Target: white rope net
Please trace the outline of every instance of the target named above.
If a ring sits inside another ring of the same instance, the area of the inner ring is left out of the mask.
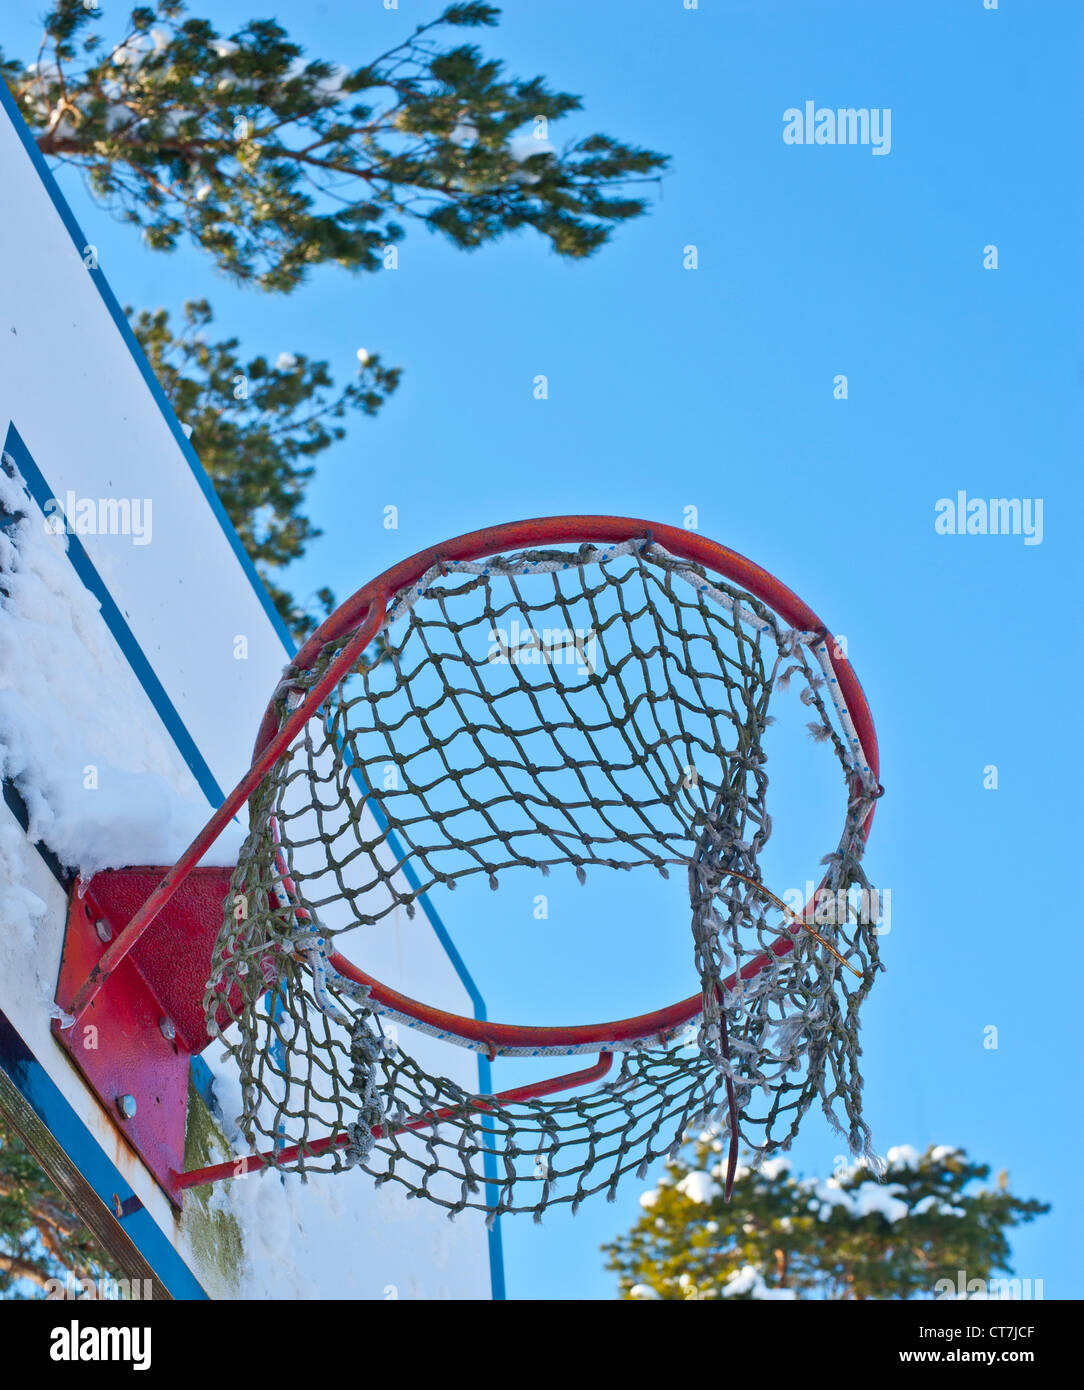
[[[840,767],[845,810],[839,842],[826,858],[824,888],[839,903],[869,886],[862,869],[863,828],[877,791],[821,635],[787,630],[761,602],[643,539],[440,565],[393,599],[375,649],[334,689],[300,739],[276,764],[250,804],[251,829],[234,876],[206,999],[207,1016],[237,1023],[223,1038],[242,1075],[242,1129],[253,1144],[301,1148],[289,1166],[304,1172],[359,1167],[448,1208],[535,1212],[600,1191],[613,1198],[619,1178],[676,1149],[689,1129],[711,1125],[736,1134],[762,1155],[789,1144],[814,1100],[857,1151],[869,1152],[869,1133],[861,1117],[858,1012],[878,968],[875,919],[852,909],[809,931],[779,910],[760,884],[759,857],[771,834],[763,740],[773,693],[796,680],[810,731]],[[447,1030],[389,1009],[334,967],[330,956],[345,931],[377,931],[399,910],[412,915],[422,894],[448,892],[468,878],[573,871],[581,881],[595,868],[658,873],[687,897],[702,1011],[682,1033],[543,1049],[451,1040],[509,1055],[620,1051],[616,1076],[592,1090],[506,1104],[473,1096],[446,1076],[430,1074],[398,1042],[403,1026],[447,1037]],[[311,670],[288,670],[277,694],[282,719],[326,670],[346,639],[325,647]]]

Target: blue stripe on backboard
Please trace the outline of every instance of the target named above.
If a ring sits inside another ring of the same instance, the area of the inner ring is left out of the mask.
[[[213,1075],[209,1067],[201,1055],[194,1055],[190,1061],[190,1079],[195,1090],[209,1110],[214,1112],[216,1105],[213,1086]]]
[[[110,592],[98,573],[77,536],[73,534],[66,537],[68,558],[82,583],[100,604],[103,618],[201,789],[213,806],[219,805],[225,796],[200,751],[126,622]],[[3,450],[15,460],[31,496],[42,510],[55,496],[12,422],[8,429]]]
[[[221,501],[162,389],[100,267],[87,270],[146,384],[234,554],[289,655],[293,655],[297,648],[232,524]],[[109,603],[119,624],[114,633],[204,791],[215,807],[223,800],[222,792],[110,596]],[[0,78],[0,102],[81,258],[88,243],[5,83]],[[447,930],[424,893],[417,898],[471,1001],[475,1018],[485,1020],[485,1003]],[[505,1298],[502,1248],[498,1219],[489,1233],[489,1251],[493,1298]],[[487,1149],[482,1159],[492,1201],[497,1171],[495,1156]],[[479,1087],[482,1094],[493,1093],[488,1059],[479,1058]],[[404,857],[393,836],[389,836],[389,845],[401,861]],[[31,462],[31,467],[44,487],[44,478]],[[120,634],[126,634],[130,647],[124,647]],[[103,603],[103,616],[113,625]],[[414,872],[404,863],[409,880]],[[22,455],[30,460],[24,445]]]

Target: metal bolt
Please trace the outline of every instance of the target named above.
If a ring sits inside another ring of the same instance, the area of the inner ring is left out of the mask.
[[[127,1094],[116,1097],[116,1103],[117,1109],[123,1119],[130,1119],[134,1117],[137,1111],[137,1105],[135,1097],[130,1094]]]
[[[172,1042],[176,1036],[176,1029],[172,1020],[167,1017],[161,1017],[159,1025],[162,1034],[167,1040]]]
[[[95,921],[95,929],[99,938],[103,943],[107,943],[112,940],[113,934],[110,924],[104,918],[100,918]]]

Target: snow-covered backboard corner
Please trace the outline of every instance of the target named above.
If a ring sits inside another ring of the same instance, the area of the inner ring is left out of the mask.
[[[404,1197],[395,1183],[378,1188],[361,1171],[299,1179],[272,1174],[190,1191],[178,1213],[50,1032],[73,871],[172,862],[246,768],[256,729],[291,646],[185,436],[137,347],[105,277],[0,82],[0,170],[5,196],[0,221],[0,444],[0,761],[5,803],[0,812],[0,1067],[85,1183],[112,1212],[119,1202],[121,1227],[167,1293],[179,1297],[412,1298],[501,1296],[499,1231]],[[474,1013],[482,1004],[440,921],[421,912],[375,944],[369,968],[397,988],[459,1013]],[[193,1066],[188,1130],[193,1166],[229,1157],[235,1103],[231,1079],[214,1044]],[[467,1089],[481,1087],[473,1055],[454,1048],[440,1065]],[[241,830],[234,825],[204,863],[231,863]]]

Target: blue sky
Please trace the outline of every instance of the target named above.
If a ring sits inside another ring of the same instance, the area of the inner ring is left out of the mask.
[[[327,269],[286,299],[230,287],[198,253],[154,254],[92,203],[70,172],[58,177],[122,302],[151,307],[208,294],[221,329],[254,353],[304,350],[349,376],[361,345],[406,368],[402,388],[376,420],[352,422],[348,439],[321,461],[308,509],[325,534],[289,577],[300,594],[329,583],[341,598],[397,559],[439,539],[497,521],[564,512],[613,512],[681,525],[684,506],[697,506],[702,532],[766,565],[844,635],[878,722],[885,788],[866,865],[875,882],[892,890],[893,924],[864,1024],[866,1108],[878,1145],[952,1143],[1009,1174],[1015,1192],[1054,1202],[1052,1214],[1011,1237],[1019,1275],[1043,1279],[1046,1296],[1079,1296],[1079,936],[1068,914],[1079,860],[1078,591],[1080,308],[1079,64],[1082,15],[1060,0],[1006,0],[993,12],[976,0],[825,0],[812,6],[763,0],[607,0],[519,2],[480,41],[514,71],[584,95],[586,111],[553,138],[600,129],[672,155],[648,216],[628,226],[591,262],[564,264],[529,232],[468,256],[417,228],[407,235],[397,272],[358,278]],[[617,945],[635,1007],[660,1003],[659,926],[634,895],[555,895],[548,938],[529,915],[444,914],[496,1018],[532,1022],[608,1015],[615,985],[600,978]],[[642,1185],[630,1181],[612,1205],[503,1225],[510,1297],[606,1298],[614,1291],[597,1246],[633,1222]],[[431,3],[281,5],[280,18],[311,55],[356,65],[437,11]],[[892,108],[892,151],[783,144],[783,112],[804,105]],[[935,503],[963,489],[971,496],[1044,499],[1044,537],[935,535]],[[36,46],[38,5],[21,2],[0,16],[0,46],[27,59]],[[811,1115],[794,1155],[808,1176],[829,1172],[840,1142]],[[255,0],[209,0],[195,7],[226,33],[261,11]],[[835,843],[835,822],[807,827],[820,851]],[[532,398],[535,374],[549,376],[549,400]],[[399,506],[399,531],[383,529],[385,505]],[[683,270],[682,249],[696,244],[700,268]],[[998,246],[999,269],[983,270],[985,245]],[[848,376],[849,399],[833,399],[833,378]],[[983,789],[988,764],[998,766],[998,790]],[[802,805],[774,812],[801,822]]]

